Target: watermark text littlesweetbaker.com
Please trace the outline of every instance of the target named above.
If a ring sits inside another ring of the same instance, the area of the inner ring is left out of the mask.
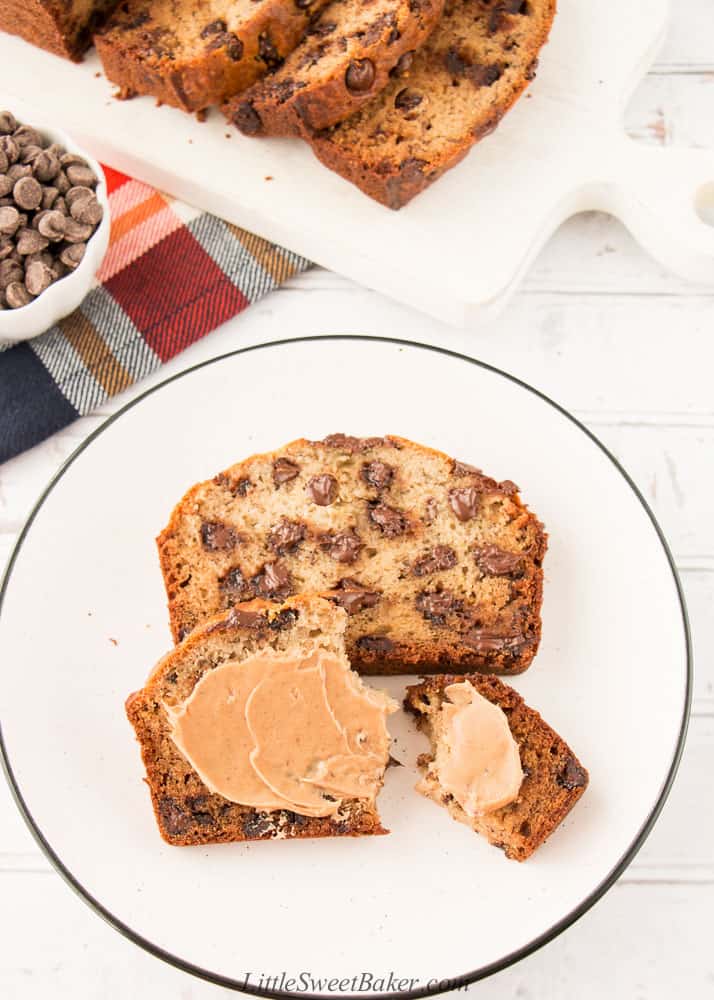
[[[248,987],[257,990],[312,994],[407,993],[422,989],[433,991],[445,992],[457,989],[466,990],[467,986],[450,979],[407,977],[401,976],[393,971],[378,973],[364,971],[351,977],[322,977],[306,971],[291,974],[286,972],[271,974],[249,972],[245,973],[242,982],[244,988]]]

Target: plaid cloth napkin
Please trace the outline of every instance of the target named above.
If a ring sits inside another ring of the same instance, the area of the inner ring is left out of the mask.
[[[38,338],[0,350],[0,463],[22,452],[129,387],[293,275],[312,266],[309,261],[209,214],[200,212],[110,168],[105,167],[112,221],[110,245],[94,287],[79,308]]]

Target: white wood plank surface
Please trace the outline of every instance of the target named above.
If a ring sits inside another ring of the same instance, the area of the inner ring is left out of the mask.
[[[714,400],[714,294],[673,278],[641,253],[623,226],[593,212],[567,222],[535,261],[520,291],[497,323],[468,332],[454,330],[323,270],[301,276],[171,362],[160,374],[21,457],[0,467],[0,567],[5,561],[30,506],[59,465],[102,419],[146,386],[193,363],[243,345],[310,333],[361,332],[415,339],[462,351],[512,372],[557,399],[594,430],[632,474],[669,537],[689,605],[696,658],[693,715],[682,767],[671,797],[650,839],[618,884],[591,912],[554,942],[523,963],[468,991],[497,1000],[600,1000],[605,994],[621,1000],[668,1000],[675,991],[695,1000],[714,994],[711,919],[714,908],[714,808],[710,789],[714,760]],[[53,873],[19,817],[4,784],[0,788],[0,996],[21,1000],[74,998],[205,1000],[225,992],[192,979],[140,952],[95,917]],[[714,11],[711,0],[680,0],[675,7],[670,36],[651,73],[633,96],[624,118],[634,141],[673,146],[714,147]]]

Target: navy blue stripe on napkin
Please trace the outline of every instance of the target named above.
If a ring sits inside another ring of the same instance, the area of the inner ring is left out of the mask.
[[[33,446],[78,418],[78,413],[61,392],[45,367],[31,348],[26,344],[20,344],[2,353],[0,363],[0,463]]]

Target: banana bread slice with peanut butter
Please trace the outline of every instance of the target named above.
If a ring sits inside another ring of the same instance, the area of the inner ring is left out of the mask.
[[[328,0],[147,0],[124,0],[95,41],[108,79],[119,87],[119,96],[125,98],[143,94],[190,112],[197,112],[224,101],[248,87],[268,71],[277,69],[302,37],[311,19]]]
[[[528,858],[554,831],[584,793],[590,776],[566,743],[517,692],[494,676],[474,675],[465,676],[443,675],[424,679],[422,683],[408,687],[404,707],[416,716],[418,725],[431,740],[431,752],[418,758],[423,776],[416,789],[446,809],[454,819],[466,824],[503,850],[508,858],[522,861]]]
[[[162,837],[171,844],[182,845],[251,840],[384,834],[375,803],[389,758],[389,737],[385,718],[399,707],[388,695],[367,687],[351,669],[344,650],[345,612],[324,599],[302,595],[275,606],[261,600],[238,606],[206,622],[158,663],[143,689],[128,698],[125,709],[139,741],[157,823]]]

